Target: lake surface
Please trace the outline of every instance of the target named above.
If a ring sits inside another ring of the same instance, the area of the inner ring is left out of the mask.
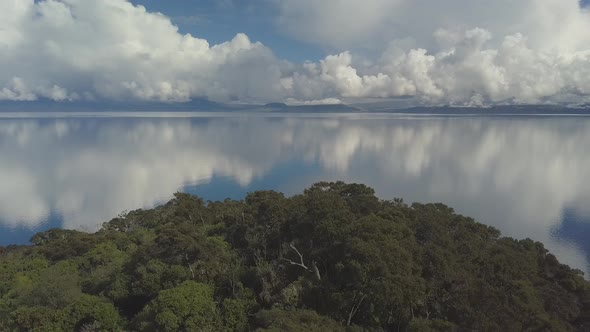
[[[590,117],[578,116],[423,116],[380,114],[305,114],[107,113],[62,113],[18,114],[0,113],[0,245],[27,243],[35,232],[55,227],[93,231],[123,211],[149,207],[167,201],[176,190],[190,192],[211,200],[230,198],[241,199],[247,192],[259,189],[273,189],[293,195],[319,180],[338,180],[364,183],[376,189],[379,196],[385,199],[401,197],[407,202],[443,202],[459,212],[500,229],[504,235],[541,241],[563,262],[587,272],[590,268]]]

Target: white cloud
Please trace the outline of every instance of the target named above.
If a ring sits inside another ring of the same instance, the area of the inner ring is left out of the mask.
[[[500,38],[518,33],[526,34],[535,49],[569,48],[574,49],[585,48],[590,37],[585,33],[590,25],[588,11],[580,9],[579,0],[523,0],[519,1],[505,0],[486,1],[452,0],[441,1],[431,0],[373,0],[360,1],[348,0],[282,0],[273,2],[278,8],[280,14],[278,20],[286,30],[302,40],[330,46],[337,50],[367,47],[374,49],[395,40],[410,38],[420,47],[428,48],[434,52],[440,51],[433,35],[437,29],[458,30],[467,30],[479,27],[491,31]]]
[[[382,37],[384,23],[390,20],[393,12],[399,8],[404,0],[372,0],[368,1],[346,0],[326,0],[322,1],[308,0],[273,0],[274,4],[279,8],[281,14],[278,18],[278,25],[301,40],[314,42],[324,46],[339,48],[348,48],[352,45],[356,47],[372,43],[376,36]]]
[[[298,106],[302,105],[306,106],[317,105],[337,105],[342,104],[342,100],[335,98],[329,98],[317,100],[299,100],[292,98],[287,98],[286,100],[286,104],[289,105],[293,105]]]
[[[306,66],[304,71],[294,77],[295,92],[315,98],[337,94],[346,97],[377,97],[416,96],[427,103],[438,103],[468,105],[497,102],[539,103],[548,100],[588,101],[590,56],[590,12],[580,7],[578,0],[471,1],[467,0],[436,1],[432,0],[368,0],[363,2],[343,0],[287,0],[274,2],[281,12],[278,21],[289,33],[302,40],[325,46],[342,53],[328,57],[319,64]],[[382,54],[371,66],[361,63],[363,58],[350,56],[355,51],[366,53]]]
[[[133,99],[168,101],[186,101],[192,98],[205,97],[219,101],[263,102],[283,101],[300,103],[361,98],[384,98],[411,96],[427,104],[479,105],[494,103],[540,103],[561,101],[590,102],[590,33],[590,11],[580,8],[577,0],[470,1],[466,0],[368,0],[363,2],[348,0],[267,0],[278,9],[277,23],[287,32],[304,41],[325,46],[334,53],[317,62],[297,64],[277,59],[272,50],[242,34],[225,43],[210,45],[206,40],[180,33],[168,17],[124,0],[89,1],[85,0],[0,0],[0,100],[35,100],[41,98],[57,100]]]
[[[524,35],[518,34],[505,37],[497,48],[489,48],[491,32],[478,28],[459,33],[439,30],[436,36],[448,45],[436,54],[431,54],[425,49],[398,50],[394,47],[385,51],[379,63],[361,70],[354,66],[352,55],[348,52],[328,57],[317,64],[309,64],[293,76],[291,85],[294,93],[313,99],[325,98],[334,95],[346,97],[386,97],[415,96],[430,104],[476,105],[506,102],[529,103],[541,103],[548,99],[556,99],[563,95],[579,96],[570,101],[587,101],[590,83],[590,51],[557,53],[532,49]]]
[[[87,1],[83,0],[45,0],[37,2],[30,0],[0,0],[0,11],[7,19],[0,17],[0,46],[3,50],[0,56],[0,99],[27,100],[42,97],[58,100],[89,98],[160,100],[169,101],[185,101],[193,97],[204,96],[219,100],[268,98],[281,92],[275,88],[279,73],[272,52],[261,44],[251,42],[246,35],[240,34],[230,41],[219,45],[210,46],[206,40],[180,34],[168,18],[160,14],[150,13],[144,8],[122,0]]]

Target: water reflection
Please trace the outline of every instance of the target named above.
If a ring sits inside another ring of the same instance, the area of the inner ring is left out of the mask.
[[[96,229],[100,224],[124,210],[152,206],[166,199],[175,191],[182,189],[198,193],[208,198],[241,197],[246,191],[260,188],[281,190],[290,194],[298,192],[315,181],[329,179],[360,182],[373,186],[383,198],[403,197],[408,201],[441,201],[483,222],[494,225],[510,236],[531,238],[545,242],[565,262],[587,271],[589,248],[563,232],[553,231],[572,222],[564,216],[565,208],[587,212],[590,195],[590,156],[584,152],[590,140],[590,118],[454,117],[431,117],[355,116],[351,118],[334,116],[279,116],[248,115],[237,117],[185,118],[118,118],[0,119],[0,220],[2,224],[2,243],[15,242],[25,232],[57,225],[68,228]],[[579,225],[576,232],[577,239],[589,238],[590,230],[583,218],[574,218]]]
[[[585,253],[588,264],[590,264],[590,243],[589,239],[590,231],[590,216],[582,214],[578,211],[567,209],[564,212],[563,221],[552,229],[552,235],[555,241],[568,245],[576,246],[580,250]],[[590,270],[587,264],[586,269],[583,265],[579,268],[586,271]]]

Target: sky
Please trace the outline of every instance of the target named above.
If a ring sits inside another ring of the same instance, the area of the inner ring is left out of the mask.
[[[178,26],[181,32],[191,34],[207,40],[213,44],[222,43],[233,38],[237,33],[246,33],[252,40],[260,42],[272,49],[279,58],[295,62],[318,61],[326,55],[326,51],[319,45],[307,43],[291,38],[288,34],[282,33],[276,29],[276,23],[273,19],[277,12],[272,6],[263,6],[263,1],[249,0],[201,0],[197,1],[175,0],[164,1],[158,0],[133,0],[132,3],[142,5],[151,10],[162,13],[168,16],[174,24]]]
[[[75,101],[127,100],[181,102],[202,98],[220,102],[252,103],[283,102],[294,104],[316,104],[402,98],[412,98],[424,105],[484,106],[496,104],[590,103],[590,16],[587,4],[574,0],[322,0],[202,0],[198,1],[114,0],[0,0],[0,100],[23,101],[53,100],[62,102]]]

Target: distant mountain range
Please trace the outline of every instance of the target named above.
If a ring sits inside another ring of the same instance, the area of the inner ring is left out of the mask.
[[[271,103],[263,106],[261,109],[274,112],[312,112],[333,113],[362,112],[366,112],[363,110],[358,108],[351,105],[341,104],[330,104],[308,105],[289,105],[282,103]]]
[[[557,105],[498,105],[489,107],[464,107],[442,106],[432,107],[422,106],[398,109],[368,109],[367,112],[377,113],[381,113],[422,114],[473,115],[471,114],[494,115],[545,115],[560,114],[575,115],[590,114],[590,107],[586,106],[580,106],[572,107]]]
[[[182,103],[160,102],[124,101],[74,101],[58,102],[50,100],[41,100],[29,102],[0,101],[0,112],[4,111],[13,112],[18,111],[41,112],[47,111],[52,112],[75,111],[91,111],[95,112],[106,111],[174,111],[182,112],[189,111],[221,111],[248,110],[254,107],[250,105],[240,105],[219,103],[203,99],[197,99]]]
[[[271,103],[263,105],[247,104],[228,104],[215,102],[204,99],[195,99],[189,102],[181,103],[157,102],[144,102],[136,101],[128,102],[106,101],[93,102],[87,101],[59,102],[48,100],[43,100],[28,102],[0,101],[0,112],[108,112],[112,111],[143,112],[230,112],[239,111],[292,113],[391,113],[414,114],[449,114],[456,115],[479,114],[495,115],[562,114],[590,114],[590,105],[584,105],[572,107],[565,105],[501,105],[483,108],[475,107],[431,106],[416,106],[412,107],[405,105],[401,108],[399,104],[385,102],[373,103],[318,105],[288,105],[284,103]]]

